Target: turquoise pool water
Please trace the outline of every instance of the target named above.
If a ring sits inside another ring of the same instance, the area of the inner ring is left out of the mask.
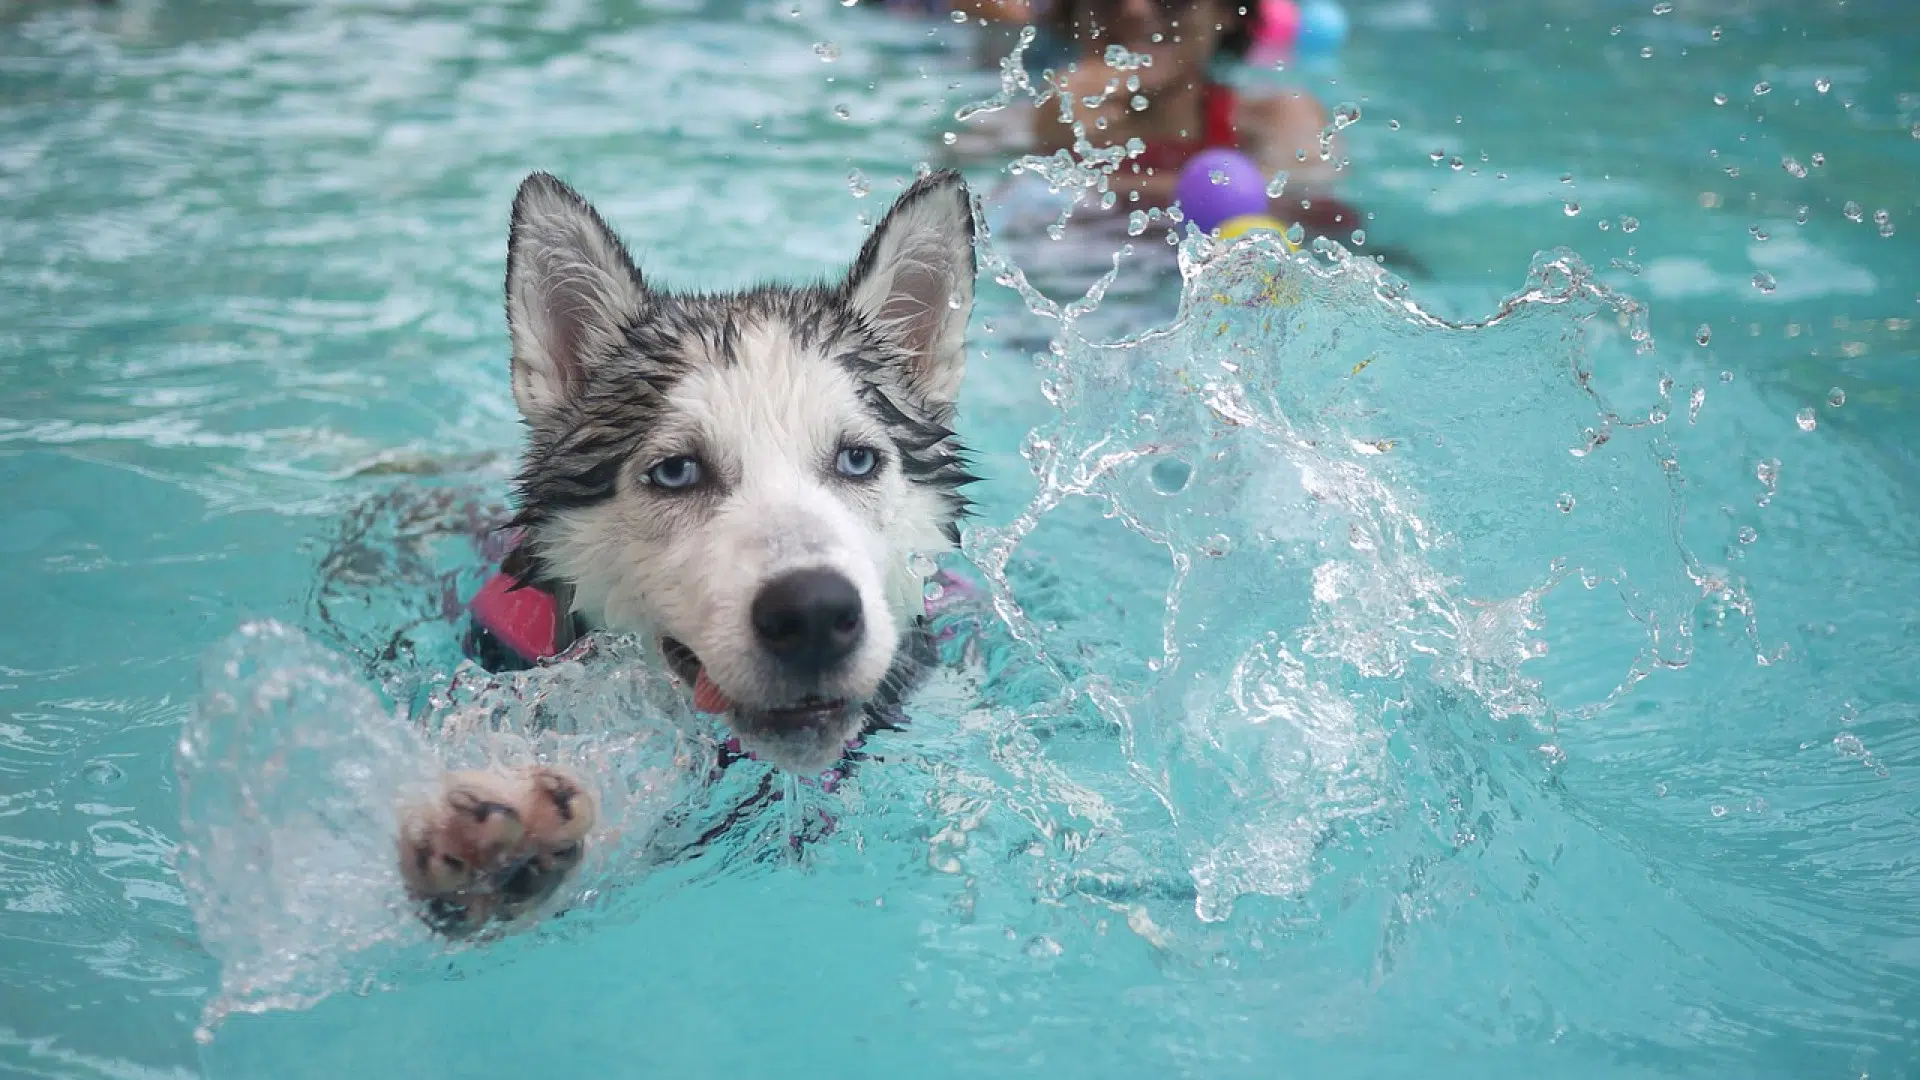
[[[424,589],[478,565],[454,544],[340,584],[341,539],[364,521],[372,550],[400,551],[420,487],[493,498],[516,438],[499,298],[506,207],[527,169],[555,169],[595,200],[660,277],[687,287],[836,271],[916,162],[937,160],[956,108],[994,92],[957,29],[822,2],[567,4],[37,5],[0,7],[0,467],[7,479],[0,643],[0,1074],[38,1077],[603,1075],[1893,1077],[1920,1075],[1920,711],[1915,426],[1920,15],[1904,3],[1362,3],[1330,98],[1362,107],[1348,137],[1370,245],[1413,250],[1432,271],[1399,291],[1348,267],[1240,248],[1194,268],[1184,309],[1170,249],[1136,252],[1108,300],[1067,331],[985,275],[963,422],[989,480],[968,549],[1006,605],[892,752],[829,805],[842,827],[794,862],[782,813],[755,820],[702,865],[647,874],[600,866],[578,914],[487,949],[445,955],[389,931],[352,843],[376,806],[325,784],[324,765],[394,761],[372,687],[433,670],[449,640],[419,628],[419,664],[356,665],[352,653],[439,602]],[[621,767],[623,822],[640,833],[689,793],[657,746],[612,749],[589,732],[570,751]],[[991,244],[1058,302],[1079,295],[1107,254],[996,231]],[[195,716],[204,688],[258,685],[219,666],[236,654],[310,690],[286,709]],[[657,687],[587,679],[533,688],[659,730]],[[242,810],[232,771],[298,729],[310,764]],[[264,882],[221,861],[216,838],[332,857]],[[289,626],[288,639],[235,638],[254,619]],[[968,165],[987,192],[1007,158]]]

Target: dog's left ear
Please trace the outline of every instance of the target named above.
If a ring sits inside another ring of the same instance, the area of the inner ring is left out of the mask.
[[[973,213],[967,186],[958,171],[942,170],[918,180],[899,199],[870,236],[850,272],[846,286],[852,304],[874,328],[889,336],[908,353],[907,385],[941,421],[952,415],[965,370],[965,334],[973,302],[976,268]]]

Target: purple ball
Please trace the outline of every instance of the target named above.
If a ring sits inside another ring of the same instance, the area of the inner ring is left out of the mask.
[[[1182,170],[1176,183],[1175,196],[1185,216],[1204,232],[1210,232],[1224,222],[1243,215],[1267,213],[1266,177],[1252,160],[1238,151],[1222,148],[1205,150],[1193,156]]]

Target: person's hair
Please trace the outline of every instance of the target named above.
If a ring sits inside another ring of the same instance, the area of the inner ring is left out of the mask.
[[[1252,45],[1250,25],[1257,0],[1224,0],[1231,8],[1217,47],[1220,53],[1235,60],[1243,60]],[[1061,42],[1077,41],[1076,20],[1091,4],[1091,0],[1050,0],[1043,14],[1036,22],[1038,29]],[[1169,5],[1192,6],[1198,0],[1158,0]]]

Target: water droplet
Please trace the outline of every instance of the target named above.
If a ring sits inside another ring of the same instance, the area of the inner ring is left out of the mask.
[[[1266,196],[1270,199],[1276,199],[1282,196],[1289,178],[1289,173],[1283,170],[1276,174],[1269,182],[1265,189]]]
[[[1449,166],[1452,170],[1458,172],[1464,168],[1464,162],[1460,157],[1456,156],[1450,159]]]
[[[1830,91],[1831,87],[1831,80],[1825,77],[1820,77],[1815,80],[1815,88],[1817,92],[1824,95]]]
[[[1810,157],[1811,165],[1816,168],[1823,167],[1826,163],[1826,158],[1823,152],[1814,152]]]
[[[1723,370],[1720,374],[1720,380],[1722,384],[1729,384],[1734,381],[1734,373],[1729,370]]]
[[[1652,9],[1652,13],[1657,16],[1669,14],[1673,9],[1673,4],[1664,0],[1655,4]]]
[[[1630,233],[1636,232],[1641,225],[1637,218],[1630,216],[1624,216],[1620,218],[1620,226],[1623,232]]]
[[[1791,156],[1782,158],[1782,168],[1790,175],[1796,178],[1804,178],[1807,174],[1807,168],[1795,158]]]
[[[1810,432],[1816,429],[1817,423],[1815,411],[1810,407],[1800,409],[1795,418],[1798,426],[1803,432]]]
[[[1728,96],[1723,92],[1716,92],[1711,99],[1716,106],[1723,106],[1727,104],[1728,100]]]
[[[1610,34],[1612,36],[1617,36],[1623,32],[1623,26],[1617,24],[1611,27]]]
[[[1698,417],[1706,397],[1705,387],[1695,386],[1690,393],[1688,411],[1689,423],[1697,423]]]
[[[1698,345],[1704,347],[1708,345],[1711,339],[1711,329],[1708,324],[1702,323],[1697,328],[1695,334],[1695,340]]]
[[[1757,241],[1766,242],[1771,235],[1758,225],[1756,224],[1749,227],[1749,232]]]
[[[837,60],[841,54],[838,45],[830,41],[817,42],[813,47],[814,54],[824,62],[831,63]]]
[[[1838,387],[1831,388],[1827,398],[1827,402],[1830,407],[1837,408],[1845,404],[1846,396],[1844,390]]]
[[[850,110],[845,104],[835,105],[833,109],[834,116],[838,119],[847,121],[850,117]]]
[[[1141,84],[1140,75],[1134,74],[1128,76],[1125,86],[1127,90],[1130,94],[1139,92]]]
[[[1609,231],[1611,227],[1611,222],[1606,219],[1601,219],[1596,223],[1600,231]]]
[[[1366,233],[1364,229],[1355,229],[1351,236],[1352,244],[1357,247],[1362,246],[1366,243]]]
[[[86,765],[81,771],[81,777],[87,784],[100,789],[108,789],[116,787],[125,780],[125,772],[110,761],[96,760]]]
[[[1750,526],[1743,526],[1738,530],[1737,535],[1738,542],[1744,545],[1751,544],[1757,540],[1757,533],[1755,529]]]
[[[1147,98],[1141,95],[1134,95],[1131,99],[1129,104],[1132,110],[1137,112],[1146,110],[1148,107],[1148,102]]]
[[[1149,217],[1145,211],[1135,210],[1129,214],[1127,231],[1129,236],[1137,237],[1143,234],[1149,223]]]
[[[1296,247],[1300,246],[1305,243],[1305,237],[1304,228],[1298,221],[1289,226],[1285,235],[1289,243]]]
[[[1763,96],[1769,93],[1771,89],[1770,82],[1763,80],[1755,85],[1752,91],[1755,96]]]
[[[954,10],[949,17],[951,22],[957,25],[964,25],[968,20],[968,16],[966,12],[962,10]]]
[[[796,3],[797,4],[793,4],[789,12],[790,17],[799,17],[802,13],[803,10],[801,5]]]
[[[848,175],[848,186],[854,198],[864,198],[871,192],[871,184],[866,175],[859,168],[853,168]]]
[[[1559,511],[1563,513],[1570,513],[1575,507],[1576,501],[1574,496],[1569,493],[1561,493],[1556,500],[1556,506]]]
[[[1850,200],[1843,205],[1843,214],[1849,220],[1855,222],[1863,222],[1864,210],[1858,202]]]
[[[1390,130],[1399,130],[1400,126],[1400,122],[1396,119],[1390,119],[1388,122],[1388,126]]]
[[[938,570],[938,564],[936,560],[926,553],[916,552],[909,556],[908,563],[910,571],[917,577],[924,578],[932,577]]]
[[[1718,26],[1714,26],[1710,32],[1710,36],[1713,41],[1717,41],[1721,40],[1723,33],[1722,28]]]
[[[1768,459],[1757,463],[1755,471],[1756,478],[1764,485],[1772,488],[1777,485],[1778,477],[1778,463],[1776,459]]]
[[[954,145],[957,141],[957,133],[950,131],[942,133],[942,142],[947,145]]]
[[[1726,806],[1715,804],[1710,807],[1710,814],[1715,818],[1723,818],[1728,812]]]
[[[1809,219],[1809,207],[1803,205],[1798,207],[1797,206],[1795,218],[1797,224],[1802,225],[1806,224]]]
[[[1063,946],[1053,939],[1044,935],[1037,935],[1027,942],[1025,950],[1029,958],[1040,959],[1058,957],[1063,951]]]
[[[1162,494],[1171,495],[1184,490],[1190,481],[1193,472],[1192,467],[1185,462],[1177,459],[1163,459],[1155,462],[1150,471],[1151,481],[1155,490]]]
[[[1664,798],[1668,793],[1668,785],[1664,782],[1657,782],[1654,786],[1653,790],[1656,797]]]
[[[1581,208],[1579,203],[1571,201],[1563,203],[1563,211],[1566,217],[1574,217],[1579,215]]]
[[[1777,285],[1774,277],[1769,273],[1762,271],[1754,274],[1752,281],[1754,287],[1763,293],[1770,293],[1774,291]]]
[[[1437,164],[1444,160],[1446,155],[1443,149],[1437,149],[1430,152],[1430,159],[1433,163]]]
[[[1893,224],[1888,220],[1880,223],[1879,230],[1879,234],[1884,238],[1889,238],[1894,235],[1895,230]]]

